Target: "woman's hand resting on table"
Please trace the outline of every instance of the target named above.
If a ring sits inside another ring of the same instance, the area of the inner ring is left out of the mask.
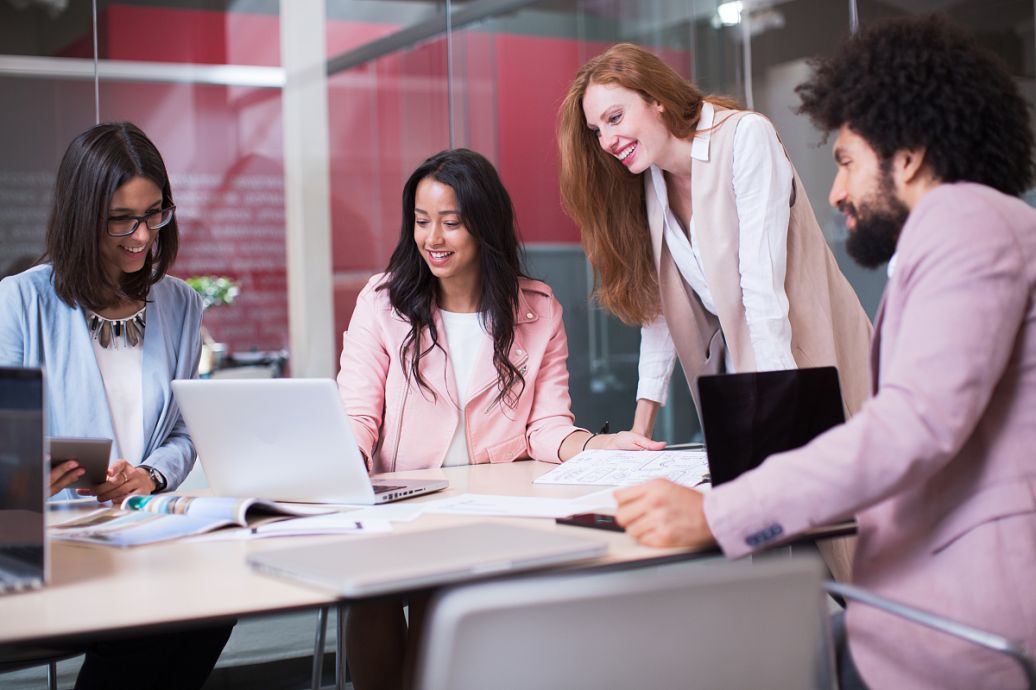
[[[665,448],[665,441],[655,441],[644,435],[630,431],[624,431],[607,434],[603,433],[595,434],[580,430],[572,433],[563,441],[559,453],[559,457],[563,462],[584,450],[597,449],[626,450],[661,450]]]
[[[644,435],[631,431],[621,431],[616,433],[604,434],[598,434],[592,437],[586,444],[586,449],[640,450],[663,450],[667,444],[663,441],[656,441]]]

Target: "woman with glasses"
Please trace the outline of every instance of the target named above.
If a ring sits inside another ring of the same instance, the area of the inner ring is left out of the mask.
[[[160,153],[143,132],[131,123],[99,124],[76,137],[65,152],[58,171],[53,204],[46,233],[44,263],[0,282],[0,365],[43,368],[46,382],[46,424],[48,436],[88,436],[113,438],[112,458],[105,483],[86,489],[67,489],[85,471],[72,459],[51,470],[50,491],[55,498],[87,495],[117,503],[127,496],[149,494],[177,487],[191,470],[197,454],[172,396],[171,380],[196,376],[201,347],[201,299],[181,280],[165,275],[177,255],[178,231],[168,176]],[[222,627],[104,642],[90,646],[75,688],[200,688],[229,637],[231,625]]]
[[[0,303],[4,304],[0,333],[0,351],[5,365],[43,367],[46,374],[48,435],[60,436],[99,436],[113,438],[113,458],[106,483],[77,493],[117,502],[131,494],[148,494],[177,486],[193,466],[196,451],[172,402],[171,380],[194,377],[200,352],[201,303],[196,294],[182,281],[165,275],[178,250],[178,231],[167,174],[159,152],[140,129],[129,123],[101,124],[79,135],[68,148],[60,164],[46,236],[44,264],[0,282]],[[66,488],[85,471],[69,461],[51,471],[51,492],[67,499],[76,495]]]

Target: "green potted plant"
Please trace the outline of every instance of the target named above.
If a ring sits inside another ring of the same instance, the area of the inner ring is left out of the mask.
[[[198,293],[202,300],[204,309],[214,306],[231,304],[240,292],[239,286],[231,279],[225,276],[202,275],[187,278],[185,282]]]
[[[238,295],[240,291],[238,284],[226,276],[201,275],[187,278],[185,282],[200,295],[205,311],[211,307],[231,304]],[[211,375],[212,371],[219,368],[226,351],[226,346],[215,341],[204,325],[201,329],[202,345],[202,352],[199,364],[199,376],[206,377]]]

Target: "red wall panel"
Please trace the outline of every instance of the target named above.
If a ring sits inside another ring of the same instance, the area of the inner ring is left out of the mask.
[[[101,38],[105,41],[100,55],[107,59],[208,64],[230,64],[272,66],[280,66],[279,18],[275,15],[181,9],[113,4],[105,11]]]

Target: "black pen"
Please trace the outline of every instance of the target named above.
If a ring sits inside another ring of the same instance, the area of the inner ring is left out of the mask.
[[[609,421],[605,421],[605,422],[600,429],[598,433],[599,434],[605,434],[609,433],[610,425]]]

